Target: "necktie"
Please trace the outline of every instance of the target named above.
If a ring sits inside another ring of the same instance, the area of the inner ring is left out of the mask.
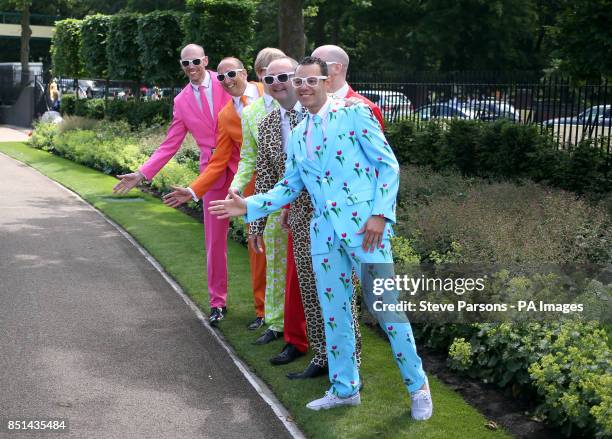
[[[289,116],[289,124],[290,130],[292,129],[299,123],[297,111],[295,109],[291,109],[285,114]]]
[[[201,102],[200,108],[203,112],[208,110],[212,117],[212,103],[208,102],[208,100],[205,93],[206,87],[202,86],[201,84],[198,88],[200,95],[200,104]]]
[[[324,138],[323,133],[322,118],[318,115],[311,116],[312,122],[310,131],[309,136],[310,141],[307,145],[307,153],[310,160],[315,159],[315,156],[319,158],[321,157],[323,149],[323,140]]]

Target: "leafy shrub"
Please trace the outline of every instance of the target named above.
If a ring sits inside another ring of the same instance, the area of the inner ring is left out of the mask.
[[[612,408],[612,357],[608,344],[608,337],[605,330],[599,328],[594,324],[583,324],[574,322],[562,325],[551,339],[549,352],[542,356],[529,367],[529,372],[539,393],[545,398],[538,411],[553,425],[561,426],[566,435],[579,432],[600,437],[610,437],[612,433],[612,419],[610,415]]]
[[[422,260],[431,260],[432,251],[438,255],[453,254],[456,262],[515,263],[535,262],[554,263],[609,263],[612,259],[612,230],[610,217],[602,206],[590,203],[570,193],[557,189],[548,189],[530,182],[519,185],[508,183],[489,183],[483,180],[463,177],[456,173],[439,174],[422,168],[409,166],[402,169],[396,233],[409,239]]]
[[[138,22],[139,14],[119,14],[111,16],[106,42],[106,46],[108,65],[108,73],[110,78],[117,79],[132,80],[137,81],[141,79],[142,73],[142,67],[138,61],[140,53],[140,48],[136,43],[138,36]]]
[[[86,118],[95,119],[103,119],[105,112],[105,103],[104,99],[97,98],[93,99],[76,99],[75,104],[74,115]]]
[[[80,58],[83,65],[85,75],[91,78],[107,78],[108,72],[108,62],[106,50],[106,44],[110,21],[110,16],[99,14],[87,16],[82,20],[81,30],[82,29],[81,35]]]
[[[55,148],[55,139],[59,131],[58,125],[54,123],[36,123],[33,130],[32,135],[29,140],[29,145],[35,148],[53,152]]]
[[[62,96],[60,109],[62,116],[69,115],[75,115],[76,99],[77,101],[75,94],[71,93],[69,94],[65,94]]]
[[[542,182],[580,193],[590,192],[603,193],[612,190],[612,177],[603,144],[587,138],[571,151],[559,150],[549,133],[541,134],[537,126],[517,124],[506,120],[487,122],[472,120],[463,120],[420,122],[404,120],[388,126],[386,134],[400,163],[428,166],[435,170],[456,169],[465,175],[492,178],[530,179],[537,182]]]
[[[82,75],[83,69],[79,54],[81,41],[81,20],[71,19],[66,19],[55,22],[55,28],[52,40],[51,54],[53,65],[53,74],[57,76],[64,76],[76,78]]]
[[[58,128],[60,133],[72,130],[93,130],[98,127],[100,121],[93,119],[84,117],[76,116],[65,116],[62,121]]]
[[[178,63],[180,47],[183,39],[181,28],[181,17],[178,13],[171,11],[155,11],[142,16],[138,20],[138,45],[140,49],[140,62],[143,68],[143,80],[153,83],[163,83],[170,84],[177,83],[183,75]]]
[[[110,121],[118,121],[122,120],[127,121],[132,128],[137,128],[143,125],[150,125],[163,124],[170,120],[172,115],[172,101],[165,99],[157,101],[142,101],[135,99],[121,100],[121,98],[107,101],[106,116]]]
[[[222,54],[230,54],[242,60],[246,66],[252,55],[253,49],[252,45],[254,33],[256,3],[251,0],[186,0],[187,13],[183,20],[183,27],[185,35],[184,43],[196,43],[204,46],[209,56],[210,65],[216,66],[221,59]]]

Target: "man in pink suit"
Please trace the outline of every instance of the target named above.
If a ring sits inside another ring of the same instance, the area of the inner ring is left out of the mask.
[[[190,82],[174,99],[173,118],[165,139],[149,159],[135,172],[117,176],[121,180],[114,188],[114,193],[125,194],[144,179],[151,180],[160,170],[178,151],[187,133],[191,133],[200,149],[200,172],[204,171],[215,148],[217,132],[217,117],[219,112],[230,99],[230,95],[223,89],[214,72],[206,70],[208,60],[202,47],[195,44],[189,44],[182,49],[180,62],[184,72]],[[229,225],[228,220],[219,220],[208,212],[209,201],[225,198],[234,174],[227,168],[203,198],[203,207],[207,261],[207,275],[211,309],[210,322],[215,323],[221,313],[225,314],[227,290],[227,237]]]

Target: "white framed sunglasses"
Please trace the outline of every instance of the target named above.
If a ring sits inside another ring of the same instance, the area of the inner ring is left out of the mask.
[[[182,59],[181,58],[180,63],[183,67],[187,67],[191,64],[195,66],[199,66],[203,61],[206,58],[204,57],[200,58],[190,59]]]
[[[321,76],[298,77],[293,77],[291,80],[293,87],[298,88],[305,84],[310,87],[316,87],[320,80],[324,80],[328,78],[328,76],[324,76],[320,75]]]
[[[276,75],[267,75],[263,77],[264,84],[271,85],[275,82],[282,83],[286,83],[294,73],[292,72],[287,72],[283,73],[280,73]]]
[[[217,77],[218,81],[222,82],[224,81],[226,77],[232,79],[236,77],[238,72],[244,71],[244,69],[232,69],[234,70],[230,70],[223,74],[217,74]]]

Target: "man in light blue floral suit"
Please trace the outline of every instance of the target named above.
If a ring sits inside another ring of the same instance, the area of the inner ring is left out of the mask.
[[[361,276],[362,263],[368,268],[393,263],[390,246],[391,224],[395,222],[395,207],[399,181],[399,165],[376,120],[367,106],[361,104],[345,107],[343,101],[336,101],[326,96],[327,65],[318,58],[307,57],[297,67],[292,82],[298,93],[298,99],[310,113],[293,129],[288,144],[285,176],[271,191],[243,199],[231,191],[231,199],[211,202],[210,212],[222,218],[246,214],[247,223],[267,215],[294,200],[305,187],[309,193],[315,210],[310,228],[313,266],[316,273],[317,287],[324,318],[331,388],[323,397],[309,403],[307,407],[314,410],[360,404],[358,368],[354,360],[355,342],[350,304],[353,291],[351,276],[352,268]],[[405,318],[390,318],[383,313],[374,313],[389,338],[395,359],[412,400],[412,417],[421,421],[431,417],[433,407],[426,376],[417,353],[410,325]],[[372,291],[363,287],[365,304],[374,302]]]

